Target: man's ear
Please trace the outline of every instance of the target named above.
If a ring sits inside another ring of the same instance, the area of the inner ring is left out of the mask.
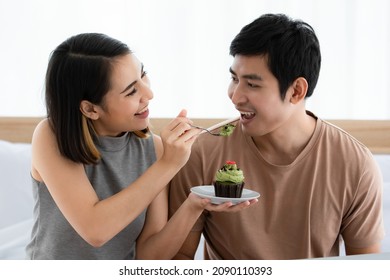
[[[298,77],[293,83],[291,86],[292,93],[290,97],[290,103],[295,104],[299,103],[300,101],[304,100],[305,97],[307,93],[308,88],[308,84],[305,78],[301,77]]]
[[[82,100],[80,104],[80,111],[81,111],[83,115],[90,119],[95,120],[96,120],[99,118],[99,114],[97,108],[95,107],[97,106],[92,103],[88,101],[84,100]]]

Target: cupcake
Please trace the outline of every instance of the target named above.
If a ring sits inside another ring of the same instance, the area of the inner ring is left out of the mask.
[[[227,161],[221,169],[216,172],[214,184],[215,196],[220,197],[241,198],[242,192],[244,185],[244,180],[243,171],[237,168],[236,162],[232,161]]]

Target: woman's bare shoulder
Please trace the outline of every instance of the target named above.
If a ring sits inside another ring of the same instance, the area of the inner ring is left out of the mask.
[[[48,159],[52,160],[53,150],[56,151],[58,146],[55,141],[55,137],[50,125],[48,119],[44,119],[39,122],[34,131],[32,138],[32,167],[31,172],[33,177],[38,181],[43,181],[41,176],[38,170],[38,166],[41,166],[43,161],[44,162],[48,161]]]
[[[50,125],[49,120],[46,118],[44,118],[38,123],[34,130],[33,137],[33,141],[34,139],[34,138],[39,137],[43,135],[49,134],[53,134],[53,132]]]
[[[38,162],[43,163],[52,162],[56,160],[64,161],[65,160],[64,156],[60,153],[59,146],[58,141],[57,143],[57,138],[52,128],[48,119],[44,119],[37,125],[34,131],[32,138],[32,161],[35,167]]]

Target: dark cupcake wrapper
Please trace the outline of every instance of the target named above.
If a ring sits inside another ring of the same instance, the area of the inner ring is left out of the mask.
[[[232,184],[219,182],[215,182],[213,183],[215,192],[215,196],[220,197],[236,198],[240,198],[242,195],[243,188],[245,183],[243,182],[240,184]]]

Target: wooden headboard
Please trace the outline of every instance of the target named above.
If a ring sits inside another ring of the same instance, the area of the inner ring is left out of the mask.
[[[363,143],[375,154],[390,154],[390,120],[327,120],[330,122],[350,133],[356,138]],[[15,142],[22,142],[27,143],[31,142],[31,137],[35,127],[42,118],[36,117],[0,117],[0,139]],[[150,120],[152,130],[158,135],[161,129],[172,119],[164,118],[153,118]],[[223,120],[224,119],[192,119],[198,126],[208,127]]]

